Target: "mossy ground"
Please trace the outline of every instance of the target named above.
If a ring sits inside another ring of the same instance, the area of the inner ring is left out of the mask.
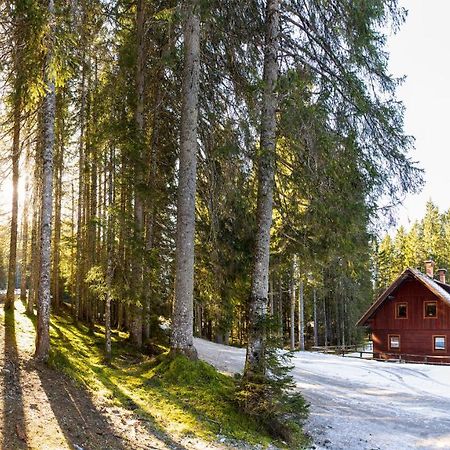
[[[58,316],[54,315],[51,322],[51,335],[52,347],[50,364],[60,370],[98,395],[106,397],[112,401],[134,411],[139,416],[152,422],[157,429],[174,437],[190,435],[210,441],[217,440],[218,434],[234,439],[265,446],[273,441],[265,427],[239,410],[234,399],[236,383],[233,378],[217,372],[215,368],[201,361],[191,361],[181,356],[171,357],[166,352],[156,357],[146,356],[138,352],[127,342],[125,333],[114,333],[112,362],[109,366],[105,364],[103,351],[104,343],[103,330],[99,327],[92,333],[82,324],[74,325],[71,319],[66,316]],[[301,448],[303,442],[296,442],[296,448]]]

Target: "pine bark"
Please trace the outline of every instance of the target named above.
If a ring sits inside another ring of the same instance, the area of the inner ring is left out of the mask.
[[[291,291],[291,295],[290,316],[290,350],[293,351],[295,350],[295,320],[296,298],[296,290],[295,279],[293,278],[292,282]]]
[[[143,173],[143,150],[145,146],[144,129],[144,90],[145,86],[144,65],[145,48],[144,43],[145,27],[144,0],[137,0],[136,23],[137,53],[136,88],[136,95],[137,99],[136,104],[135,118],[137,130],[138,149],[135,167],[135,180],[136,184],[135,193],[134,215],[135,227],[135,236],[133,260],[133,286],[135,302],[132,306],[132,319],[130,333],[131,341],[138,347],[142,347],[143,327],[143,310],[142,305],[144,301],[143,290],[143,253],[144,231],[144,208],[142,195]]]
[[[23,207],[22,218],[22,238],[21,261],[21,274],[20,297],[21,301],[24,302],[27,300],[28,268],[28,252],[29,230],[29,205],[30,201],[29,194],[29,178],[27,174],[25,185],[25,195]],[[26,171],[28,171],[30,167],[29,162],[29,149],[26,155]]]
[[[189,357],[196,358],[197,353],[193,343],[193,308],[195,207],[197,159],[197,135],[200,57],[200,4],[198,0],[192,0],[187,3],[183,30],[184,40],[184,62],[182,86],[182,105],[179,176],[177,207],[176,269],[175,278],[175,295],[172,326],[171,347],[172,351],[184,354]]]
[[[76,294],[73,314],[75,323],[80,319],[81,310],[83,302],[83,288],[82,288],[84,276],[83,267],[83,232],[84,224],[83,203],[85,186],[84,182],[85,170],[85,126],[86,104],[86,69],[83,53],[83,63],[81,79],[81,90],[80,94],[81,98],[80,115],[79,159],[78,163],[79,169],[78,192],[77,219],[77,231],[76,258],[77,264],[75,286],[76,284]]]
[[[36,348],[35,356],[37,360],[46,361],[49,355],[50,343],[49,330],[51,295],[50,290],[52,219],[53,194],[52,190],[53,186],[53,153],[55,136],[54,135],[55,107],[56,102],[55,89],[55,83],[53,79],[50,75],[50,67],[52,59],[52,49],[48,47],[46,58],[46,87],[47,91],[43,103],[44,112],[43,123],[43,143],[42,160],[43,158],[42,194],[41,201],[42,205],[40,239],[41,243],[40,256],[40,280],[37,321]],[[49,32],[51,40],[53,38],[55,17],[54,0],[49,0],[48,5],[50,28]]]
[[[264,375],[266,371],[265,362],[265,323],[267,315],[270,242],[270,232],[272,223],[273,193],[276,153],[276,116],[277,102],[276,87],[278,76],[279,18],[279,0],[268,0],[266,6],[266,28],[264,54],[264,65],[263,80],[264,86],[261,119],[260,146],[257,164],[258,170],[257,222],[249,311],[249,327],[245,369],[244,374],[247,378],[253,375]]]
[[[21,18],[16,16],[14,30],[13,68],[14,72],[13,113],[13,140],[11,152],[12,172],[12,186],[13,188],[11,210],[10,245],[8,274],[7,291],[4,309],[10,309],[14,308],[15,288],[17,265],[18,218],[18,191],[19,175],[20,149],[21,116],[22,104],[22,87],[21,60],[22,56],[21,27]]]
[[[106,359],[108,363],[111,361],[112,354],[111,335],[111,314],[112,292],[112,287],[114,272],[113,260],[114,248],[114,236],[112,212],[108,210],[107,229],[107,257],[106,280],[106,285],[107,289],[105,303],[105,351]],[[111,149],[110,154],[110,158],[108,176],[108,191],[107,198],[109,209],[113,206],[113,152]]]
[[[55,195],[54,206],[54,232],[52,266],[52,292],[53,306],[55,309],[59,309],[61,300],[60,275],[60,255],[61,233],[62,192],[63,159],[64,143],[63,132],[64,134],[64,122],[61,118],[59,122],[59,135],[58,144],[55,149],[54,172]],[[60,114],[62,114],[63,105],[61,104],[58,109]],[[63,97],[58,97],[59,102],[62,103]]]
[[[305,351],[305,333],[304,310],[304,300],[303,283],[304,282],[300,281],[299,292],[299,311],[298,309],[299,317],[298,321],[299,333],[299,347],[301,351]]]
[[[13,141],[11,158],[12,160],[12,181],[13,185],[12,204],[11,215],[10,244],[7,293],[4,308],[11,309],[14,307],[15,287],[17,262],[17,249],[18,227],[18,194],[19,172],[20,148],[21,107],[20,88],[15,94],[14,107]]]
[[[318,323],[317,302],[317,293],[315,288],[314,287],[313,294],[313,311],[314,331],[314,346],[318,346],[319,344],[318,329]]]

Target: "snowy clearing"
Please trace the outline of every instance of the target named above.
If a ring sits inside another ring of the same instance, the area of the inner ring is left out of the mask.
[[[450,366],[437,366],[413,364],[386,363],[369,360],[363,360],[308,352],[296,353],[292,361],[295,367],[292,373],[298,387],[310,403],[310,416],[304,428],[311,435],[317,449],[352,450],[387,449],[391,450],[416,449],[450,449]],[[216,344],[196,338],[195,342],[200,358],[212,364],[220,370],[232,373],[242,371],[246,350]]]

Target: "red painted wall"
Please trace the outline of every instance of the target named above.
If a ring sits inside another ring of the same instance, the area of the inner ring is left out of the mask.
[[[412,279],[404,282],[397,291],[393,292],[394,299],[387,299],[374,315],[370,323],[375,355],[383,353],[395,353],[421,355],[450,356],[450,307],[438,298],[417,280]],[[437,301],[437,318],[424,318],[424,301]],[[396,303],[408,303],[408,319],[396,319]],[[446,336],[446,350],[435,351],[433,335]],[[389,349],[389,334],[400,336],[400,350]],[[441,361],[437,357],[436,362]]]

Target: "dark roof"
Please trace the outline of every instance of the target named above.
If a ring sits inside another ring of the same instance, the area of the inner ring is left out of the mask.
[[[445,303],[450,307],[450,285],[433,279],[424,274],[416,269],[408,268],[386,289],[370,307],[367,311],[359,320],[356,325],[358,326],[362,326],[366,325],[367,320],[371,318],[378,309],[385,301],[402,283],[408,279],[415,279],[421,283],[426,287]]]

